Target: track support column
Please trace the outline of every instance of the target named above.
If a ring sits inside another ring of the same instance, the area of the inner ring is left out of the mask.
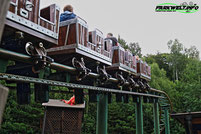
[[[8,61],[9,60],[1,59],[0,60],[0,73],[5,73],[7,69]]]
[[[163,108],[165,116],[165,134],[170,134],[170,130],[169,119],[169,110],[168,112],[169,108],[170,107],[166,106],[164,107]]]
[[[160,129],[159,116],[159,106],[158,102],[154,102],[153,107],[154,121],[154,134],[160,134]]]
[[[99,94],[98,96],[97,111],[97,119],[96,130],[96,134],[107,134],[107,128],[108,112],[108,95],[106,94]]]
[[[142,106],[143,100],[142,96],[138,97],[137,96],[136,109],[136,134],[143,134],[143,111]]]

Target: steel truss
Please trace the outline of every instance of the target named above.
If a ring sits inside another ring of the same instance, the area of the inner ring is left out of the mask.
[[[50,80],[43,79],[30,77],[16,75],[3,73],[0,73],[0,79],[3,80],[14,81],[21,82],[30,83],[45,84],[53,86],[58,86],[72,88],[79,89],[83,89],[94,90],[98,92],[105,92],[116,93],[132,95],[139,96],[144,96],[156,98],[164,98],[164,97],[156,95],[148,94],[144,93],[140,93],[136,92],[126,91],[114,89],[99,87],[85,85],[70,83],[63,82]]]

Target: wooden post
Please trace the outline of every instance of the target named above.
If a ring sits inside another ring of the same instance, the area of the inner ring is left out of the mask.
[[[7,11],[9,7],[10,0],[0,0],[0,4],[1,2],[0,7],[0,23],[1,21],[0,26],[0,40],[1,42],[2,31],[3,33],[5,19],[6,17]]]
[[[3,114],[4,108],[6,104],[7,100],[8,92],[9,91],[8,88],[4,87],[5,86],[0,85],[0,129],[1,127],[2,118]]]

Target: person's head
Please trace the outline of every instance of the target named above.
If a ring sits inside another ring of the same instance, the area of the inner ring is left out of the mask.
[[[108,32],[107,37],[113,37],[113,34],[111,33],[109,33]]]
[[[73,7],[70,5],[66,5],[63,10],[64,12],[67,11],[73,12]]]

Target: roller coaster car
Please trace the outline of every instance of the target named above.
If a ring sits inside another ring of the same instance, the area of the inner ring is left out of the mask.
[[[95,51],[102,54],[103,55],[109,58],[111,58],[111,54],[112,42],[109,40],[104,40],[103,34],[100,30],[96,29],[93,31],[89,32],[89,43],[88,41],[89,48],[90,48]]]
[[[88,47],[93,50],[99,53],[101,53],[101,49],[102,49],[104,43],[104,39],[103,34],[100,30],[96,29],[94,31],[90,31],[89,34],[89,38]]]
[[[146,81],[150,81],[151,79],[151,67],[145,62],[144,62],[140,59],[138,59],[137,62],[137,73],[139,77],[146,80]]]
[[[129,74],[136,76],[137,72],[136,65],[136,57],[132,55],[132,54],[129,50],[125,50],[121,45],[117,46],[113,46],[112,62],[112,66],[106,68],[106,70],[112,73],[114,73],[118,71],[124,72],[123,73],[123,74],[125,77]]]
[[[148,83],[151,79],[151,67],[145,62],[144,62],[140,59],[138,59],[137,62],[137,72],[138,78],[139,78],[137,82],[141,89],[145,91],[150,89],[150,85],[149,87]]]
[[[104,45],[103,35],[101,31],[96,29],[95,31],[89,32],[88,31],[88,27],[87,22],[79,17],[76,17],[76,18],[60,22],[59,39],[59,41],[58,46],[53,47],[49,49],[48,50],[48,55],[49,55],[55,59],[55,61],[68,65],[70,64],[72,58],[74,57],[79,58],[83,57],[84,59],[85,64],[87,68],[93,69],[96,62],[97,61],[106,65],[111,65],[111,58],[108,56],[110,51],[108,47],[107,49]]]
[[[32,43],[39,42],[43,42],[46,48],[56,44],[58,44],[58,40],[59,24],[60,11],[59,7],[54,4],[40,10],[40,0],[11,0],[9,10],[7,14],[7,18],[5,24],[4,36],[5,38],[11,36],[12,34],[13,36],[16,31],[20,31],[24,33],[25,39],[29,40],[27,41],[32,41]]]

